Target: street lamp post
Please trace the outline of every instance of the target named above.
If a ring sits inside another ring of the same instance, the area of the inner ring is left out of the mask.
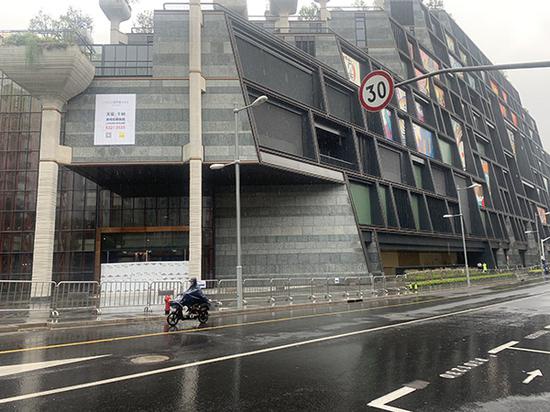
[[[475,183],[465,188],[457,188],[458,203],[459,207],[459,214],[451,215],[444,215],[443,218],[449,218],[460,217],[461,229],[462,240],[463,246],[463,250],[465,265],[465,270],[467,281],[467,286],[471,287],[470,273],[469,269],[467,253],[466,241],[464,223],[464,218],[460,200],[460,191],[479,187],[482,185]]]
[[[234,162],[227,164],[214,164],[210,166],[210,170],[220,170],[230,165],[235,164],[236,203],[236,221],[237,243],[237,262],[236,266],[237,288],[237,308],[242,310],[244,297],[243,294],[242,257],[241,234],[241,208],[240,173],[240,161],[238,127],[239,113],[250,108],[256,107],[268,101],[268,97],[264,95],[257,98],[254,102],[247,106],[240,108],[236,106],[233,110],[235,123],[234,131],[235,135],[235,158]]]

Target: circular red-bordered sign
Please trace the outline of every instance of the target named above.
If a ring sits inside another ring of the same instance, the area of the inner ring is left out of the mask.
[[[362,106],[367,110],[373,112],[377,112],[385,108],[389,103],[393,97],[394,91],[394,81],[390,74],[382,70],[377,70],[368,74],[363,80],[359,91],[359,95]]]

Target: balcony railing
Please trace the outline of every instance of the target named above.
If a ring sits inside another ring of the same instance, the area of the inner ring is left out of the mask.
[[[91,60],[96,68],[96,76],[105,77],[124,77],[147,76],[152,76],[153,62],[152,44],[143,44],[141,45],[93,45],[94,53]]]

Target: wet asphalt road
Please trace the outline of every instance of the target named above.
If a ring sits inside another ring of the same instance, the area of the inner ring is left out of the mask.
[[[191,321],[170,333],[164,325],[152,323],[19,333],[0,335],[0,410],[45,411],[261,411],[320,410],[343,411],[550,411],[550,327],[550,288],[549,284],[460,300],[422,298],[415,302],[395,299],[380,303],[386,307],[370,308],[364,303],[285,312],[213,318],[206,327],[200,329]],[[493,355],[488,351],[511,341],[518,343]],[[542,373],[527,384],[528,372],[538,370]]]

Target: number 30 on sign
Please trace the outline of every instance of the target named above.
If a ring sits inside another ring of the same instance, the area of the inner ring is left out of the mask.
[[[365,77],[360,88],[360,100],[363,107],[367,110],[373,112],[377,112],[383,109],[388,105],[392,98],[394,93],[394,81],[390,74],[382,70],[378,70],[370,73]]]

